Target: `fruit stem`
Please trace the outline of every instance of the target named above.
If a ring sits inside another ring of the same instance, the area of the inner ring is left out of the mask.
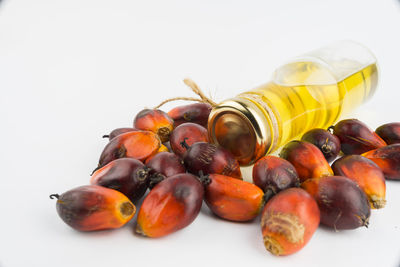
[[[188,138],[189,137],[185,137],[181,143],[180,141],[180,144],[183,148],[188,149],[191,147],[186,143],[186,141]]]
[[[102,138],[109,138],[111,136],[107,135],[103,135]]]
[[[60,195],[59,197],[59,194],[52,194],[48,197],[50,197],[50,199],[55,199],[53,198],[59,199]]]
[[[209,176],[210,175],[204,175],[203,171],[201,169],[199,172],[198,178],[200,179],[198,179],[204,186],[208,186],[211,182],[212,181]]]
[[[273,189],[269,188],[265,191],[263,198],[264,205],[266,203],[267,203],[270,198],[275,195],[275,193]]]
[[[151,189],[166,178],[165,176],[159,173],[157,173],[149,177],[149,188]]]

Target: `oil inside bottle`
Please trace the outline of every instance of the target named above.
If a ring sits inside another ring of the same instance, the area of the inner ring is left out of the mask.
[[[275,149],[311,129],[316,128],[326,128],[333,124],[341,115],[346,114],[367,100],[374,92],[376,88],[378,77],[376,63],[362,66],[357,62],[346,60],[342,60],[335,66],[327,66],[320,62],[316,61],[305,61],[295,62],[285,65],[276,71],[272,81],[251,91],[242,94],[237,97],[245,98],[251,101],[262,109],[270,109],[274,114],[278,125],[279,133],[274,141],[275,145],[271,147],[269,152]]]

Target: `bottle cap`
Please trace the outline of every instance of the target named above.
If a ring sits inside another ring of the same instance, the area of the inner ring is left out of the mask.
[[[274,137],[278,128],[272,113],[268,114],[269,108],[259,106],[257,99],[257,95],[244,94],[237,97],[222,102],[212,110],[209,117],[208,128],[211,142],[221,146],[231,152],[235,157],[239,161],[240,165],[250,165],[270,151],[274,146]]]

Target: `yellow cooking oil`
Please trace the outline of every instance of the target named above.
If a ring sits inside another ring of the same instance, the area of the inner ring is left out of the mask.
[[[210,140],[228,150],[234,155],[241,165],[251,165],[264,155],[274,152],[290,141],[315,128],[327,128],[362,104],[372,96],[377,88],[378,76],[377,60],[368,48],[356,42],[347,40],[337,42],[302,55],[278,67],[273,74],[269,82],[256,88],[220,102],[211,111],[208,122]]]
[[[275,145],[277,147],[285,144],[289,141],[311,129],[316,128],[326,128],[330,126],[343,114],[347,114],[356,107],[360,105],[372,96],[376,87],[378,78],[376,64],[370,64],[364,67],[350,71],[352,67],[359,65],[351,62],[341,62],[341,71],[347,75],[336,82],[337,77],[341,75],[340,71],[334,75],[324,66],[317,62],[296,62],[283,66],[279,71],[279,76],[271,82],[243,94],[244,97],[253,94],[259,96],[266,105],[271,109],[275,116],[279,131],[279,135]]]

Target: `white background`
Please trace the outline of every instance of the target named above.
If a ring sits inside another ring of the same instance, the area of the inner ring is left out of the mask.
[[[52,193],[61,193],[73,187],[88,183],[89,177],[106,142],[100,137],[114,128],[131,126],[135,114],[144,107],[152,107],[164,99],[176,96],[192,96],[181,80],[189,76],[219,101],[268,81],[275,67],[294,56],[340,39],[352,39],[363,43],[375,53],[380,65],[381,77],[378,90],[374,98],[351,115],[364,121],[373,128],[387,122],[400,121],[400,36],[400,2],[393,0],[344,0],[218,1],[174,1],[24,0],[4,0],[0,5],[0,114],[1,118],[0,145],[0,267],[27,266],[56,267],[95,266],[291,266],[400,266],[400,182],[387,181],[387,208],[372,212],[369,229],[335,232],[321,226],[306,247],[295,255],[275,258],[263,246],[258,219],[250,223],[227,222],[212,216],[206,206],[189,227],[161,239],[142,238],[133,234],[134,220],[121,230],[84,233],[73,231],[59,219],[55,209],[55,202],[47,197]]]

